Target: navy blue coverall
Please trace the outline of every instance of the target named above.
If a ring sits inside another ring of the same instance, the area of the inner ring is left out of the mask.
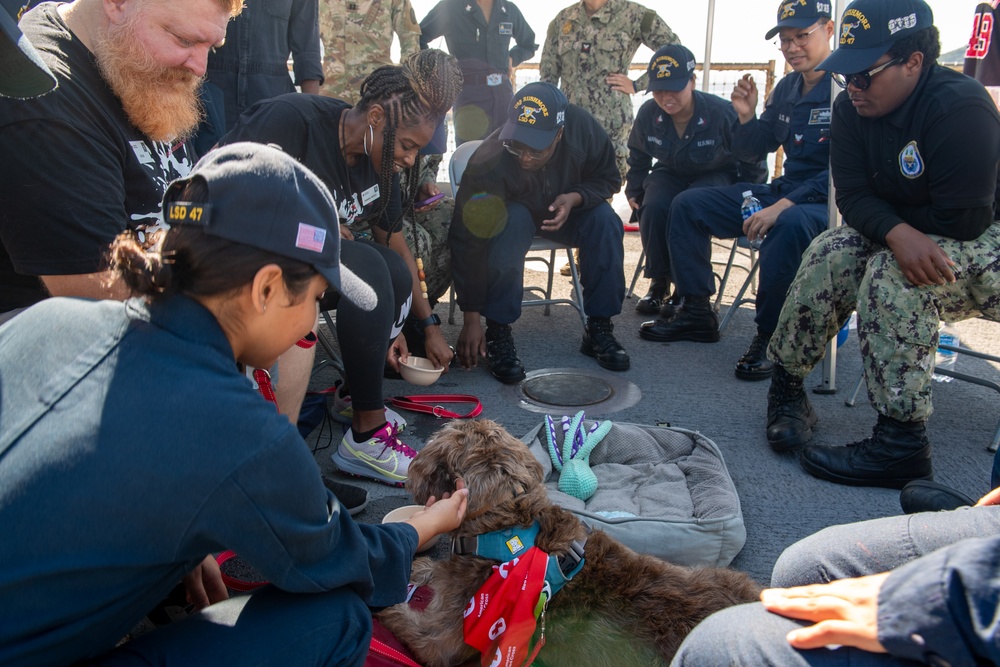
[[[645,277],[670,280],[670,266],[667,239],[670,206],[676,196],[687,189],[726,186],[741,181],[762,182],[766,177],[766,166],[739,163],[732,152],[733,133],[737,118],[731,103],[716,96],[693,90],[694,112],[682,136],[678,136],[672,118],[652,99],[644,103],[637,113],[628,141],[629,153],[625,190],[626,196],[639,204],[638,214],[642,244],[646,254]]]
[[[773,332],[788,289],[797,271],[802,254],[811,241],[828,227],[827,206],[830,134],[830,75],[826,74],[805,96],[801,96],[802,74],[793,72],[783,78],[774,89],[761,116],[735,128],[733,151],[740,160],[754,162],[783,145],[785,157],[783,176],[767,184],[738,183],[729,187],[689,190],[677,196],[672,205],[668,243],[677,295],[687,297],[709,297],[716,291],[711,262],[711,238],[736,238],[742,235],[741,203],[743,191],[751,190],[765,208],[786,197],[797,205],[782,211],[761,246],[756,323],[761,333]]]
[[[422,49],[433,40],[444,35],[448,52],[457,59],[464,76],[463,89],[454,106],[456,138],[457,143],[484,138],[505,122],[508,103],[513,95],[513,86],[509,76],[509,65],[516,66],[532,57],[536,51],[535,34],[517,7],[506,0],[495,0],[488,22],[477,3],[471,0],[440,0],[420,22]],[[512,37],[517,44],[511,49],[510,44]]]

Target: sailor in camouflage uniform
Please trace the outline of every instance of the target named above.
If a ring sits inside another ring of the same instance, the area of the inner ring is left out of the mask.
[[[540,80],[558,85],[570,102],[588,110],[605,128],[615,148],[618,167],[623,181],[627,172],[628,140],[634,117],[631,94],[645,89],[647,74],[634,83],[628,77],[629,67],[640,45],[644,44],[654,51],[667,44],[680,43],[679,38],[654,11],[629,0],[581,0],[559,12],[549,25],[540,62]]]
[[[399,37],[401,60],[420,49],[420,28],[409,0],[319,0],[319,29],[324,51],[324,66],[325,82],[321,89],[322,94],[356,104],[360,96],[360,85],[374,70],[383,65],[393,65],[390,55],[393,32]]]
[[[992,99],[979,83],[935,63],[941,49],[931,10],[924,0],[856,0],[845,10],[839,48],[817,68],[846,75],[846,91],[833,103],[831,161],[838,205],[847,225],[818,236],[808,248],[787,297],[768,350],[775,367],[768,398],[767,440],[776,451],[785,451],[809,441],[817,418],[802,387],[803,380],[822,358],[828,343],[856,307],[862,360],[870,399],[879,416],[871,437],[844,447],[809,445],[801,449],[799,462],[809,474],[841,484],[899,488],[911,481],[932,477],[931,454],[924,426],[932,411],[931,393],[939,320],[952,322],[980,315],[1000,319],[1000,225],[995,220],[1000,134],[1000,116]]]

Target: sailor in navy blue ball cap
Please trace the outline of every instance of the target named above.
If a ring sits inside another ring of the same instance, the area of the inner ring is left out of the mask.
[[[5,7],[0,7],[0,95],[15,98],[31,98],[50,91],[56,87],[56,80],[28,39],[21,33],[16,20]]]
[[[852,74],[865,71],[891,48],[895,42],[933,25],[933,13],[928,4],[922,0],[855,0],[845,10],[842,17],[838,48],[817,67],[822,70],[842,74]]]
[[[196,225],[202,227],[205,233],[300,261],[312,267],[327,280],[332,288],[363,310],[370,311],[377,305],[377,297],[373,289],[340,263],[340,234],[335,202],[327,187],[309,170],[277,147],[249,142],[237,142],[214,150],[200,160],[188,176],[170,183],[163,200],[163,220],[170,225]],[[189,181],[204,182],[208,192],[206,201],[180,201]]]
[[[508,119],[499,134],[500,141],[515,141],[536,150],[542,150],[550,146],[555,139],[559,129],[565,125],[565,113],[568,103],[566,97],[555,85],[545,82],[535,82],[525,86],[514,95],[508,108]]]
[[[765,39],[770,40],[783,28],[806,28],[813,25],[821,18],[831,18],[832,14],[831,0],[782,0],[777,10],[777,25],[766,33]]]
[[[662,90],[677,92],[684,89],[695,73],[696,61],[692,52],[684,46],[677,44],[672,44],[660,48],[654,54],[647,69],[648,77],[647,92]]]

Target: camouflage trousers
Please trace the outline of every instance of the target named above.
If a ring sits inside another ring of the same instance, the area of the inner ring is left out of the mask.
[[[846,226],[825,232],[814,240],[803,255],[801,265],[787,295],[768,351],[769,357],[795,376],[804,377],[823,359],[827,345],[856,309],[858,316],[858,330],[863,369],[872,406],[881,414],[902,421],[925,421],[932,412],[931,394],[939,321],[954,322],[980,315],[1000,320],[1000,224],[994,224],[976,240],[966,242],[930,235],[955,263],[956,283],[916,287],[906,280],[891,251]]]
[[[450,248],[448,242],[448,233],[455,205],[454,200],[450,197],[445,197],[433,209],[416,215],[416,227],[408,220],[404,221],[403,230],[408,246],[415,257],[420,256],[423,261],[428,298],[433,306],[448,290],[452,281]],[[414,233],[419,238],[419,250],[416,243]]]

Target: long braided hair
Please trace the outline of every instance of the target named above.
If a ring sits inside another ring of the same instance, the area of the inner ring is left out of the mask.
[[[455,58],[437,49],[426,49],[411,55],[398,66],[381,66],[364,80],[360,89],[361,97],[357,105],[358,111],[365,112],[374,104],[378,104],[385,110],[386,118],[383,134],[381,165],[379,176],[379,192],[390,193],[394,174],[394,154],[396,133],[398,126],[413,127],[425,122],[436,125],[453,105],[462,88],[463,76]],[[420,159],[406,173],[406,190],[403,194],[403,215],[413,220],[413,207],[419,181]],[[389,201],[389,195],[381,198],[380,209],[374,219],[379,220],[385,214]],[[389,236],[398,225],[398,221],[390,221]]]

